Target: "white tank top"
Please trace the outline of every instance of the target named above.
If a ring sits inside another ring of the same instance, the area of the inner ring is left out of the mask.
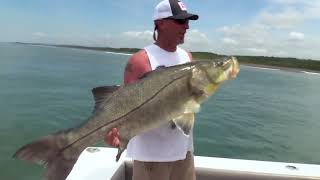
[[[135,160],[149,162],[167,162],[181,160],[186,158],[187,151],[193,151],[193,129],[189,136],[184,135],[183,131],[178,128],[171,129],[171,124],[168,123],[160,127],[136,136],[131,139],[127,147],[127,156]],[[182,49],[178,47],[175,52],[168,52],[153,44],[149,46],[145,47],[149,60],[152,70],[154,70],[158,67],[167,67],[171,66],[191,62],[187,52]]]

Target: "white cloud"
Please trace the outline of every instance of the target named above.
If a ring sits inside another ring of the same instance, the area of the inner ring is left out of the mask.
[[[289,35],[289,40],[300,41],[304,40],[305,39],[305,35],[303,33],[297,32],[290,32]]]
[[[153,32],[149,30],[144,30],[146,31],[131,31],[123,32],[113,36],[113,37],[110,41],[114,44],[111,46],[122,47],[132,47],[141,48],[153,42]]]
[[[109,34],[101,35],[101,40],[105,41],[104,44],[105,46],[118,47],[131,47],[142,48],[154,42],[153,37],[153,31],[147,30],[143,31],[130,31],[122,32],[118,34],[113,34],[112,36]],[[192,29],[194,30],[189,30],[186,34],[185,39],[185,43],[181,46],[188,50],[193,51],[210,51],[212,50],[210,44],[209,38],[202,32],[196,29]]]
[[[153,32],[151,31],[145,30],[147,31],[140,31],[142,32],[136,31],[130,31],[122,33],[122,34],[128,38],[134,39],[145,40],[152,40],[152,38]]]
[[[275,3],[286,4],[286,5],[291,4],[304,3],[307,1],[303,0],[270,0]]]
[[[204,41],[208,42],[209,40],[208,38],[204,33],[197,29],[194,29],[187,32],[187,39],[189,39],[191,41],[196,42],[200,42]]]
[[[305,23],[311,20],[320,20],[320,0],[307,0],[309,1],[301,0],[268,0],[271,2],[269,6],[261,11],[256,17],[255,22],[269,26],[272,28],[281,29],[294,29],[301,26]]]
[[[33,36],[39,37],[43,37],[47,36],[47,34],[43,32],[37,32],[33,33]]]
[[[223,43],[215,47],[215,51],[220,54],[237,55],[267,55],[268,51],[266,45],[268,42],[271,35],[268,26],[263,25],[259,24],[253,24],[249,25],[244,25],[224,26],[217,29],[217,32],[222,34],[222,41]]]
[[[232,45],[236,45],[239,43],[237,41],[231,38],[226,37],[222,39],[222,42],[225,44]]]
[[[223,27],[217,29],[217,36],[212,40],[203,32],[197,29],[191,30],[188,31],[185,38],[185,43],[181,46],[190,51],[206,51],[229,55],[247,55],[270,56],[292,57],[320,59],[320,54],[317,52],[320,47],[320,37],[312,37],[303,33],[299,30],[277,30],[266,25],[260,24],[256,22],[240,25],[223,26]],[[34,42],[43,42],[63,44],[75,44],[91,46],[127,47],[142,48],[154,42],[153,41],[152,36],[153,32],[148,30],[142,31],[133,31],[121,32],[114,34],[103,34],[99,35],[93,34],[50,34],[49,37],[46,33],[38,32],[33,34]],[[45,38],[38,38],[40,37],[47,37]]]
[[[310,59],[311,58],[320,60],[320,54],[318,50],[320,47],[320,37],[312,37],[307,36],[303,33],[298,31],[293,31],[279,30],[268,27],[268,26],[255,23],[250,24],[229,26],[224,26],[217,29],[217,32],[220,33],[225,42],[230,42],[228,43],[222,43],[218,46],[215,47],[214,51],[220,54],[239,55],[249,55],[268,56],[293,57]],[[237,42],[237,44],[230,46],[231,42]]]
[[[188,31],[185,38],[185,42],[182,46],[187,49],[191,51],[211,51],[211,43],[209,39],[206,34],[197,29],[193,29]]]
[[[286,10],[279,12],[274,12],[264,11],[259,14],[256,19],[256,20],[258,23],[266,25],[272,27],[272,28],[285,29],[293,28],[302,23],[303,23],[304,19],[304,17],[302,13],[294,9],[286,9]]]
[[[238,25],[234,25],[232,26],[224,26],[217,29],[218,32],[221,32],[228,36],[232,36],[241,34],[238,30],[240,29],[238,28],[242,26]]]
[[[251,53],[257,54],[261,54],[259,55],[264,54],[268,52],[268,50],[261,48],[243,48],[246,50]]]
[[[217,29],[217,33],[218,31],[224,35],[223,42],[231,44],[250,45],[260,46],[260,45],[265,43],[266,39],[270,36],[269,28],[266,26],[259,24],[254,24],[250,25],[244,26],[239,25],[229,26],[225,26]]]
[[[221,46],[216,46],[214,50],[215,51],[221,54],[248,55],[273,56],[307,58],[307,59],[311,58],[320,60],[320,54],[318,50],[320,47],[320,38],[315,33],[311,34],[305,34],[301,31],[310,31],[305,29],[312,24],[316,25],[320,18],[320,0],[311,0],[307,1],[301,0],[269,0],[271,4],[260,11],[256,16],[257,17],[251,19],[252,21],[242,24],[229,25],[217,28],[217,32],[220,33],[220,37],[215,40],[222,40]]]
[[[112,36],[113,35],[107,33],[101,36],[106,39],[110,39]]]

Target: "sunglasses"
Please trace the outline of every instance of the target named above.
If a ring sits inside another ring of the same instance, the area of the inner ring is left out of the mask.
[[[188,23],[189,20],[187,19],[178,19],[168,18],[164,18],[167,19],[172,20],[178,24],[184,25],[184,24]]]

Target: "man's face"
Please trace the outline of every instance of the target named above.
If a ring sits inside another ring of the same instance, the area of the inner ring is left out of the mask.
[[[161,23],[159,28],[163,36],[165,36],[168,42],[169,42],[176,45],[185,43],[184,42],[184,39],[187,29],[189,29],[189,21],[187,20],[179,20],[167,19],[163,19],[162,18]]]

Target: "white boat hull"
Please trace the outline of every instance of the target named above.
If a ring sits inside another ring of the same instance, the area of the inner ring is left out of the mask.
[[[197,176],[197,180],[207,180],[211,179],[228,180],[270,180],[299,180],[320,179],[320,165],[277,162],[246,160],[221,158],[197,156],[194,157]],[[118,163],[114,161],[118,150],[114,148],[96,147],[90,147],[83,151],[66,180],[86,180],[90,179],[99,180],[104,180],[108,179],[117,180],[131,180],[132,168],[132,161],[126,157],[125,151]]]

